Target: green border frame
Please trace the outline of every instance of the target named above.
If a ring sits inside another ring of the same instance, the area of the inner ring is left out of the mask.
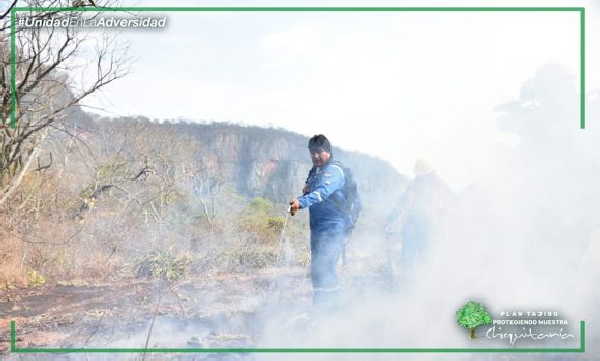
[[[580,118],[580,128],[585,130],[586,119],[585,54],[585,7],[108,7],[104,8],[88,7],[73,8],[69,7],[42,8],[28,7],[16,7],[11,10],[11,95],[11,127],[16,127],[16,13],[20,11],[79,11],[112,12],[119,11],[168,12],[192,12],[196,11],[211,12],[291,12],[375,12],[496,12],[578,12],[580,16],[580,82],[579,86],[580,98],[579,104]]]
[[[578,348],[465,348],[18,348],[16,344],[16,325],[15,321],[11,321],[10,326],[10,351],[14,353],[585,353],[585,321],[580,321],[580,344]]]
[[[580,12],[580,128],[585,130],[585,7],[579,7],[123,7],[101,8],[90,7],[76,8],[44,8],[16,7],[11,10],[11,126],[15,127],[16,121],[16,13],[20,11],[92,11],[99,12],[133,11],[156,12],[188,12],[193,11],[216,12],[291,12],[376,12],[391,11],[414,12],[534,12]],[[16,344],[16,322],[11,320],[10,327],[11,337],[10,350],[14,353],[508,353],[580,353],[585,352],[585,321],[580,321],[580,346],[576,348],[425,348],[18,348]]]

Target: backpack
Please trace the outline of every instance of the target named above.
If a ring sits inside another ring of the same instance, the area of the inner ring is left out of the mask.
[[[350,168],[345,167],[341,162],[333,160],[330,164],[338,166],[343,170],[345,181],[342,191],[345,197],[345,200],[338,199],[334,197],[334,202],[337,206],[346,216],[348,224],[347,225],[346,231],[348,235],[352,232],[359,217],[362,208],[362,204],[358,190],[358,186],[354,177],[353,173]]]

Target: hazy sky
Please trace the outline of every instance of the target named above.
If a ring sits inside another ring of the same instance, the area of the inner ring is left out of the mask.
[[[325,133],[335,145],[388,159],[399,171],[410,175],[416,158],[426,158],[455,188],[471,183],[477,165],[486,161],[499,143],[511,145],[516,140],[496,130],[494,106],[516,99],[523,83],[534,75],[537,68],[548,63],[560,64],[579,77],[579,17],[578,13],[556,12],[483,13],[475,12],[334,12],[231,12],[195,13],[168,13],[168,28],[159,32],[122,32],[130,43],[132,55],[137,58],[132,74],[108,87],[101,96],[88,100],[87,104],[105,109],[111,114],[142,114],[152,118],[184,118],[281,127],[309,136],[318,133]],[[270,5],[333,6],[481,6],[481,1],[406,2],[306,1],[267,2],[129,1],[129,5],[176,6],[266,6]],[[485,2],[485,6],[587,6],[588,89],[599,88],[600,78],[589,67],[597,57],[593,29],[598,29],[600,7],[587,1],[519,1]],[[573,127],[578,127],[578,119],[573,119]]]

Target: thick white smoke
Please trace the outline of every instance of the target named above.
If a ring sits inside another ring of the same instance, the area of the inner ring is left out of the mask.
[[[345,269],[348,278],[366,276],[361,271],[370,272],[373,278],[369,288],[358,290],[349,283],[346,292],[346,307],[334,313],[313,316],[309,321],[285,310],[274,310],[262,341],[267,346],[292,347],[323,347],[454,348],[483,346],[504,347],[508,345],[483,339],[472,341],[466,335],[467,331],[456,324],[455,311],[468,300],[482,302],[495,316],[504,311],[556,311],[569,322],[568,332],[577,336],[573,341],[541,344],[559,347],[579,347],[579,320],[587,321],[587,354],[563,354],[561,359],[587,359],[600,348],[600,340],[591,331],[600,321],[597,305],[597,282],[600,276],[600,223],[596,216],[600,199],[600,162],[597,130],[579,130],[578,98],[574,80],[560,66],[548,65],[541,68],[523,87],[520,97],[513,102],[499,107],[498,127],[519,137],[518,145],[495,150],[495,157],[476,167],[481,171],[473,175],[472,185],[459,193],[436,231],[427,259],[420,265],[416,284],[397,284],[394,290],[382,286],[383,270],[378,281],[376,272],[352,263]],[[451,359],[516,359],[554,360],[555,354],[485,354],[463,355],[462,354],[368,354],[369,359],[407,359],[428,360]],[[388,249],[375,231],[372,236],[353,241],[355,253],[372,248],[365,262],[385,264]],[[310,360],[363,359],[368,355],[354,354],[310,354]],[[309,358],[304,354],[261,355],[259,359],[297,360]],[[286,322],[297,323],[297,329],[286,327]]]

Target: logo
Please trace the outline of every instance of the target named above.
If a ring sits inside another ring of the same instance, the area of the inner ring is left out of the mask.
[[[490,315],[485,308],[485,307],[480,304],[473,301],[469,301],[457,311],[457,320],[458,324],[465,328],[469,330],[469,337],[472,339],[476,338],[475,333],[475,329],[480,326],[484,325],[488,325],[492,323],[492,319]]]
[[[469,301],[456,312],[457,323],[468,330],[470,340],[476,339],[476,332],[480,335],[479,339],[495,342],[501,341],[510,345],[524,344],[562,345],[566,343],[575,341],[575,335],[570,332],[570,322],[557,311],[541,310],[509,310],[501,312],[494,318],[482,304],[473,301]]]

